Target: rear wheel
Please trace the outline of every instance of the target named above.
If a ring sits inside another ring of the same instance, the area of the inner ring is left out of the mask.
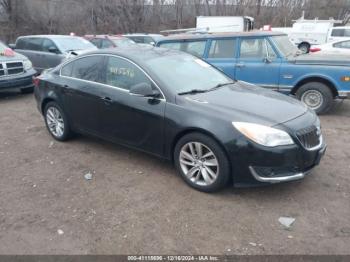
[[[34,88],[32,85],[31,87],[21,88],[20,91],[22,94],[30,94],[34,92]]]
[[[174,157],[176,168],[186,183],[197,190],[205,192],[215,192],[226,186],[229,180],[230,174],[230,165],[224,151],[216,141],[208,136],[198,133],[191,133],[180,139],[175,148]]]
[[[296,93],[297,98],[310,108],[314,110],[317,114],[324,114],[328,112],[332,107],[333,106],[334,98],[332,92],[328,86],[322,83],[316,82],[309,82],[311,83],[307,83],[300,87]]]
[[[56,140],[60,141],[64,141],[68,139],[71,133],[68,121],[66,116],[64,112],[59,105],[55,102],[49,102],[45,107],[44,113],[45,121],[47,128],[49,132]]]
[[[306,54],[310,52],[310,44],[306,43],[301,43],[298,47],[302,52],[302,53]]]

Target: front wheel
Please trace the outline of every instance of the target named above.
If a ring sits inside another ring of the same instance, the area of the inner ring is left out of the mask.
[[[314,110],[317,114],[323,114],[327,113],[331,109],[333,105],[334,99],[332,92],[328,86],[322,83],[316,82],[310,82],[300,87],[296,93],[296,97],[306,105],[310,108]]]
[[[229,180],[230,174],[230,165],[225,153],[219,144],[213,139],[208,136],[198,133],[191,133],[180,139],[175,148],[174,155],[175,165],[185,182],[192,187],[203,192],[215,192],[226,186]]]
[[[49,102],[45,107],[44,113],[45,121],[47,128],[49,132],[53,137],[54,138],[59,141],[64,141],[68,139],[71,133],[68,121],[66,116],[64,112],[59,105],[55,102]]]

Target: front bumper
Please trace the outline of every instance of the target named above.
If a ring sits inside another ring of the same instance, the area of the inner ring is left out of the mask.
[[[30,70],[20,75],[9,76],[2,78],[0,78],[0,90],[4,90],[11,89],[28,87],[33,86],[33,77],[36,73],[37,72],[33,69]]]

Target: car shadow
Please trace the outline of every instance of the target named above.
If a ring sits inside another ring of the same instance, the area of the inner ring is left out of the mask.
[[[333,107],[328,114],[325,115],[328,116],[350,116],[350,101],[348,100],[337,100],[334,105]]]
[[[22,94],[21,92],[17,91],[13,90],[15,91],[0,91],[0,102],[6,100],[16,99],[23,98],[30,96],[33,96],[33,94]]]

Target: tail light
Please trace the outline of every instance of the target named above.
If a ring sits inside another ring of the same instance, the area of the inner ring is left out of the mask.
[[[35,87],[38,87],[40,83],[40,79],[37,77],[33,77],[33,83]]]
[[[310,50],[310,52],[318,52],[322,50],[321,48],[317,47],[311,47]]]

